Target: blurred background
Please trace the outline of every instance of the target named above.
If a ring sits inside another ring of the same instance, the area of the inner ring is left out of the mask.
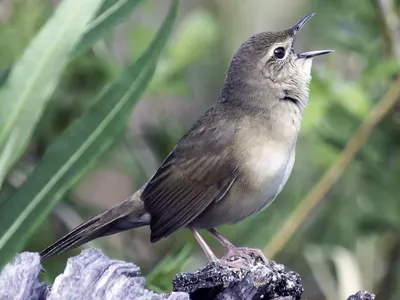
[[[259,31],[280,30],[292,26],[308,12],[317,12],[296,40],[296,50],[336,49],[334,53],[314,60],[309,106],[305,112],[301,134],[298,142],[295,168],[286,186],[275,202],[261,213],[238,224],[221,228],[221,232],[237,245],[263,249],[275,260],[302,275],[306,299],[344,299],[362,288],[376,293],[379,300],[400,299],[400,103],[395,104],[375,127],[372,134],[329,191],[310,205],[310,213],[297,217],[296,208],[330,167],[336,163],[347,143],[399,75],[400,49],[400,0],[373,0],[357,1],[335,0],[269,0],[193,0],[181,1],[173,33],[162,55],[152,81],[134,110],[124,132],[98,164],[68,192],[28,242],[24,250],[39,251],[88,218],[122,201],[138,189],[153,173],[178,140],[193,123],[218,97],[230,59],[237,48],[246,39]],[[9,172],[0,194],[0,203],[24,182],[49,146],[72,122],[84,112],[91,99],[127,64],[137,59],[150,43],[168,11],[171,1],[145,0],[107,38],[97,42],[91,50],[70,62],[30,141],[28,149]],[[179,271],[192,271],[206,263],[206,258],[190,232],[183,230],[155,244],[149,243],[149,229],[142,228],[94,241],[84,247],[99,247],[110,257],[132,261],[141,266],[149,288],[159,291],[170,291],[172,277]],[[17,59],[53,11],[58,1],[42,0],[0,0],[0,69],[5,70]],[[47,271],[44,276],[50,281],[63,270],[67,257],[77,254],[76,250],[49,260],[44,265]],[[300,221],[290,236],[282,236],[280,231],[289,218]],[[223,249],[205,231],[204,236],[218,255],[224,255]],[[276,248],[271,242],[278,244],[283,240],[288,242]]]

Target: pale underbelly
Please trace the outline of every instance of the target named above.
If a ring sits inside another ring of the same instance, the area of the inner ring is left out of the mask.
[[[295,155],[293,150],[293,152],[282,166],[273,178],[261,185],[261,189],[257,189],[249,188],[248,185],[243,185],[240,181],[235,183],[225,197],[216,203],[213,204],[200,215],[192,224],[199,229],[207,229],[216,227],[222,225],[236,223],[248,217],[253,215],[266,208],[276,197],[279,194],[286,183],[293,168]]]

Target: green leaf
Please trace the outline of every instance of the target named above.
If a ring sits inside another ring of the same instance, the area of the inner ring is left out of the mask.
[[[52,17],[44,26],[30,44],[20,59],[13,67],[7,80],[0,91],[0,160],[3,166],[0,170],[0,187],[7,171],[25,149],[28,143],[35,126],[40,118],[45,107],[51,96],[68,61],[70,51],[75,47],[89,22],[104,0],[65,0],[59,6]]]
[[[158,91],[162,90],[163,92],[172,91],[177,88],[183,89],[175,83],[175,88],[170,81],[181,72],[188,66],[197,61],[209,50],[218,37],[218,26],[215,19],[210,13],[205,10],[195,10],[187,15],[181,22],[174,35],[173,41],[166,52],[168,53],[167,58],[160,63],[157,69],[156,73],[149,89],[152,91]]]
[[[351,113],[356,116],[362,119],[367,115],[371,108],[370,97],[363,87],[360,85],[352,83],[354,84],[345,84],[336,92],[337,94],[336,98],[339,100],[343,107],[347,109]]]
[[[155,291],[159,293],[164,293],[172,289],[171,278],[177,273],[181,272],[183,266],[188,262],[190,255],[192,247],[190,244],[186,244],[177,254],[168,253],[150,272],[146,277],[146,284],[148,288]]]
[[[84,53],[96,43],[99,39],[103,38],[107,35],[119,24],[126,19],[130,15],[132,11],[142,0],[105,0],[105,1],[94,20],[90,23],[88,27],[86,28],[85,33],[79,44],[72,53],[72,57],[76,57]]]
[[[205,10],[195,10],[187,15],[182,21],[174,37],[174,41],[169,48],[169,67],[175,71],[187,66],[198,60],[204,52],[210,49],[211,45],[215,42],[218,37],[218,25],[211,13]]]
[[[145,53],[139,58],[137,62],[130,66],[103,91],[94,103],[81,118],[76,121],[51,145],[39,164],[22,187],[0,207],[0,266],[4,265],[16,252],[21,250],[31,235],[67,191],[93,166],[112,144],[118,134],[122,133],[126,122],[129,118],[133,108],[144,91],[154,72],[156,63],[170,35],[176,15],[178,2],[174,1],[169,13],[157,35]]]
[[[10,68],[8,68],[2,71],[0,71],[0,87],[5,83],[9,76],[11,70],[11,66]]]

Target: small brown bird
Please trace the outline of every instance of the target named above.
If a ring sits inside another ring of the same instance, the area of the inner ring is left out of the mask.
[[[205,229],[212,233],[228,250],[228,254],[220,261],[229,262],[233,255],[248,257],[249,253],[255,253],[265,259],[260,250],[247,248],[237,248],[213,228],[221,225],[235,223],[255,214],[268,206],[282,190],[292,170],[295,158],[295,148],[302,121],[303,111],[308,103],[311,66],[313,57],[329,53],[331,50],[314,51],[296,54],[293,48],[295,40],[300,30],[314,14],[308,14],[293,27],[279,32],[265,32],[254,35],[242,44],[232,58],[222,91],[217,102],[208,110],[180,140],[150,180],[129,199],[82,224],[40,253],[43,260],[65,251],[79,246],[93,239],[138,227],[149,225],[151,230],[151,242],[155,242],[182,228],[189,228],[210,260],[217,260],[216,256],[199,234],[198,229]]]

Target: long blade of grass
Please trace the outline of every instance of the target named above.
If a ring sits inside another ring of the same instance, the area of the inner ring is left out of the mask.
[[[97,41],[106,36],[119,24],[129,17],[134,8],[144,0],[105,0],[102,6],[96,16],[86,29],[83,37],[78,45],[73,52],[71,57],[77,57],[85,52],[94,45]]]
[[[1,88],[8,78],[11,70],[11,68],[7,68],[7,69],[0,71],[0,88]]]
[[[67,191],[91,168],[112,144],[118,134],[122,133],[124,125],[129,118],[133,108],[145,89],[153,74],[157,60],[170,35],[176,15],[178,2],[174,1],[169,13],[155,38],[144,54],[139,58],[137,62],[130,66],[102,92],[94,103],[81,118],[76,121],[51,145],[39,164],[22,187],[0,207],[0,266],[4,265],[17,251],[21,250],[28,239]]]
[[[63,0],[51,18],[43,27],[27,48],[23,55],[11,70],[7,80],[0,91],[0,161],[6,159],[2,156],[10,154],[4,169],[0,171],[0,186],[7,171],[24,150],[37,123],[58,82],[61,75],[68,61],[70,52],[77,44],[87,25],[101,5],[104,0]],[[10,149],[11,137],[19,142],[14,143]]]

